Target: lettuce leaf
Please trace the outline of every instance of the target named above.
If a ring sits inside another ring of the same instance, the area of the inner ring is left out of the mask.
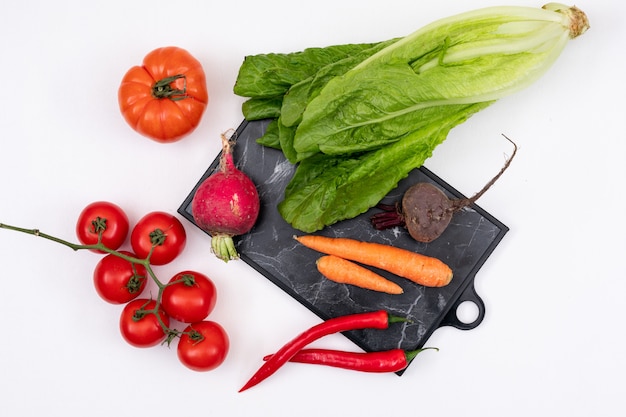
[[[347,44],[322,47],[308,48],[302,51],[289,53],[277,53],[261,54],[246,56],[239,70],[233,90],[236,95],[253,98],[268,98],[281,96],[285,94],[291,86],[313,75],[321,68],[376,45],[376,43],[362,43],[360,44]]]
[[[260,120],[270,118],[278,118],[280,115],[280,111],[282,106],[283,96],[277,97],[267,97],[269,98],[262,97],[252,98],[246,101],[242,105],[242,113],[247,120]]]

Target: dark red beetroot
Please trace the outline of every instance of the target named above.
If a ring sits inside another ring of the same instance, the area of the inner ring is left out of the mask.
[[[222,134],[222,151],[219,170],[203,181],[195,193],[192,203],[192,214],[197,225],[212,236],[212,250],[217,257],[225,261],[239,258],[233,241],[233,236],[243,235],[251,230],[257,219],[260,208],[259,196],[255,185],[249,177],[235,167],[232,155],[233,140]]]
[[[410,187],[405,193],[400,204],[390,205],[380,204],[376,206],[384,211],[371,217],[372,224],[378,231],[397,226],[405,227],[413,238],[417,241],[427,243],[432,241],[439,237],[449,225],[454,213],[472,204],[488,190],[507,169],[516,153],[517,145],[505,136],[514,146],[514,151],[498,174],[480,191],[470,198],[456,199],[451,199],[438,187],[430,183],[421,182]]]

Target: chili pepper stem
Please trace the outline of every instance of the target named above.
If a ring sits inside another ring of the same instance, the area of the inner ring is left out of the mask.
[[[407,363],[412,361],[418,354],[426,350],[434,350],[439,351],[439,349],[435,347],[425,347],[427,348],[422,348],[410,351],[405,351],[405,355],[407,360]]]
[[[389,315],[388,318],[388,322],[389,324],[398,323],[411,323],[411,319],[410,321],[408,318],[399,316]]]

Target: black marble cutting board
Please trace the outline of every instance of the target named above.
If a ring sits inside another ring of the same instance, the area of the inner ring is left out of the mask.
[[[234,151],[234,158],[237,164],[257,185],[261,201],[261,211],[257,223],[251,232],[235,240],[241,259],[323,319],[354,313],[384,309],[395,315],[407,317],[411,322],[391,325],[387,330],[368,330],[348,332],[344,335],[367,352],[399,348],[410,350],[422,347],[434,331],[441,326],[453,326],[467,331],[479,325],[485,314],[484,303],[474,289],[474,277],[508,230],[506,226],[476,205],[455,214],[450,225],[441,237],[428,244],[415,242],[405,230],[397,228],[379,232],[370,225],[369,217],[380,210],[373,209],[354,219],[343,221],[318,232],[323,235],[347,237],[368,241],[391,244],[441,259],[452,268],[455,277],[448,286],[440,288],[427,288],[379,270],[375,271],[399,284],[405,291],[400,295],[389,295],[329,281],[319,274],[314,264],[321,254],[302,246],[292,238],[300,233],[283,220],[276,208],[295,169],[284,157],[280,151],[260,146],[255,142],[265,131],[268,121],[244,121],[235,132],[237,141]],[[408,187],[419,181],[435,182],[452,197],[464,196],[427,169],[423,167],[412,171],[382,202],[391,203],[398,201]],[[195,225],[191,211],[191,202],[196,189],[202,181],[214,172],[219,163],[219,154],[179,208],[179,213]],[[457,316],[457,307],[466,300],[477,305],[478,317],[471,323],[464,323]]]

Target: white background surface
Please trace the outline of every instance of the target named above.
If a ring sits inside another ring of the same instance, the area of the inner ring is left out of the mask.
[[[168,277],[185,268],[206,272],[218,286],[219,299],[212,317],[229,331],[232,349],[224,365],[209,373],[195,373],[180,366],[173,350],[162,347],[142,351],[126,345],[117,333],[118,307],[101,302],[92,287],[91,274],[99,256],[17,233],[0,229],[0,259],[2,338],[0,345],[0,406],[5,416],[164,416],[168,415],[241,416],[371,416],[403,414],[429,416],[616,416],[625,408],[624,312],[626,233],[623,217],[625,133],[624,1],[582,0],[576,4],[590,16],[591,30],[569,44],[558,61],[543,78],[524,91],[500,101],[454,130],[426,165],[465,194],[473,194],[499,170],[511,149],[499,134],[504,133],[519,143],[519,153],[508,171],[478,203],[511,229],[476,278],[476,288],[488,307],[484,322],[473,331],[439,328],[427,344],[441,350],[422,354],[403,376],[362,374],[320,367],[289,365],[249,392],[237,393],[267,355],[319,319],[241,261],[223,264],[209,254],[209,239],[183,219],[188,233],[188,246],[178,261],[156,269],[160,277]],[[151,210],[174,212],[219,150],[219,134],[241,123],[240,99],[231,92],[243,56],[256,53],[297,51],[310,46],[377,41],[405,35],[438,18],[480,7],[505,4],[501,1],[338,1],[296,2],[108,1],[88,2],[61,0],[11,2],[4,6],[0,37],[2,96],[0,103],[0,222],[35,228],[74,241],[74,222],[81,209],[92,200],[110,200],[124,207],[133,222]],[[124,72],[151,50],[168,44],[184,47],[198,58],[206,70],[211,101],[198,130],[178,144],[161,145],[139,136],[124,123],[117,106],[117,89]],[[347,339],[338,335],[323,342],[324,347],[355,349]],[[518,0],[507,4],[541,6],[542,2]]]

